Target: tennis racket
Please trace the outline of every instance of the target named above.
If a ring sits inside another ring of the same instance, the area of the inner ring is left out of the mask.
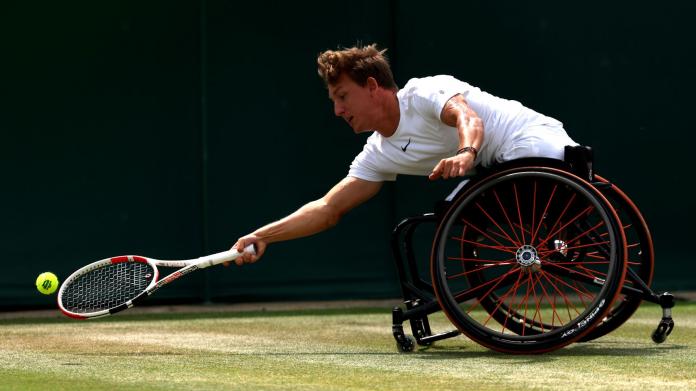
[[[65,315],[78,319],[90,319],[111,315],[137,305],[165,285],[189,273],[225,262],[234,260],[242,254],[235,249],[189,260],[160,260],[134,255],[118,256],[101,260],[78,269],[63,282],[58,294],[58,306]],[[181,268],[160,280],[158,266]],[[255,254],[254,244],[244,248],[244,252]]]

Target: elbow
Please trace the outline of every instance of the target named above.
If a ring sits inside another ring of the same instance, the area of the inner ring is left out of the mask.
[[[337,225],[341,219],[344,213],[340,209],[333,205],[329,204],[325,202],[321,202],[321,208],[323,217],[323,221],[324,229],[328,229],[333,227]]]
[[[325,222],[325,228],[328,229],[333,227],[337,225],[341,219],[342,215],[336,211],[327,211]]]
[[[315,228],[321,231],[331,228],[338,224],[342,216],[341,210],[327,203],[323,200],[316,200],[305,206],[303,212],[307,213],[307,217],[311,225],[315,226]]]

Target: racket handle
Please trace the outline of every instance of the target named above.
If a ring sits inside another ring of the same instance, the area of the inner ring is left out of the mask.
[[[253,243],[245,247],[243,252],[253,254],[251,255],[256,255],[257,251],[257,249],[256,244]]]
[[[200,259],[196,263],[200,269],[216,265],[225,262],[232,261],[239,257],[242,253],[239,252],[235,249],[230,249],[230,250],[206,256],[198,258]],[[256,247],[254,243],[244,248],[246,249],[242,252],[247,253],[256,254]]]

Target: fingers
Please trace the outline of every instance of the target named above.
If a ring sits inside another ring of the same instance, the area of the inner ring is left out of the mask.
[[[457,176],[457,173],[459,168],[458,164],[454,159],[450,159],[446,167],[447,167],[447,175],[444,175],[444,178],[447,179],[452,178]]]
[[[447,159],[444,159],[440,161],[429,176],[429,180],[435,180],[440,178],[447,179],[454,176],[458,176],[455,174],[453,174],[454,167],[454,163],[451,157]]]
[[[461,177],[466,175],[467,169],[466,170],[465,166],[460,166],[458,172],[457,171],[457,176]]]
[[[430,180],[435,180],[441,178],[446,179],[464,176],[473,164],[473,160],[466,154],[460,155],[446,159],[441,160],[433,170],[429,177]]]
[[[445,160],[441,160],[435,167],[429,176],[430,181],[431,180],[436,180],[441,177],[442,173],[442,168],[444,161]]]
[[[458,173],[460,168],[460,164],[456,159],[452,159],[452,161],[450,165],[449,166],[449,173],[448,178],[453,178],[458,176]]]
[[[238,266],[255,262],[262,256],[265,251],[267,244],[261,240],[252,235],[248,235],[239,239],[231,248],[241,253],[233,262]],[[255,244],[256,253],[254,254],[244,251],[245,248],[252,244]],[[225,262],[224,265],[228,267],[231,262]]]
[[[245,264],[253,263],[257,261],[263,253],[262,247],[259,242],[252,242],[248,240],[240,240],[235,247],[237,251],[241,251],[241,255],[234,261],[237,266],[241,266]],[[252,243],[256,243],[256,254],[248,253],[243,250]]]

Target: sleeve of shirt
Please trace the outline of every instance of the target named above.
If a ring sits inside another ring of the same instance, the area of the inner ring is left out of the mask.
[[[380,171],[376,163],[373,147],[368,142],[361,153],[357,155],[351,164],[349,169],[348,176],[374,182],[395,181],[397,176],[397,174]]]
[[[451,76],[443,75],[420,79],[413,91],[414,97],[413,102],[414,108],[422,115],[440,119],[442,111],[446,103],[454,96],[460,93],[465,93],[466,88],[466,84]]]

